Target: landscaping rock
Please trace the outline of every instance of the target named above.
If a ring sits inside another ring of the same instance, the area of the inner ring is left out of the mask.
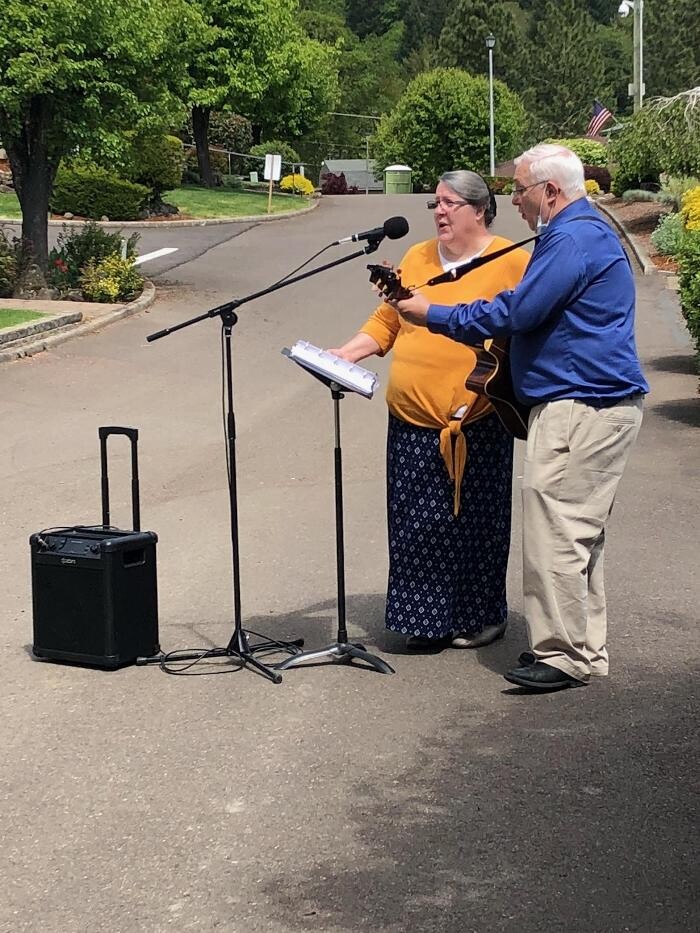
[[[33,299],[42,300],[56,300],[59,296],[58,290],[47,286],[42,273],[37,266],[33,264],[25,272],[21,286],[14,296],[19,299],[31,300]]]

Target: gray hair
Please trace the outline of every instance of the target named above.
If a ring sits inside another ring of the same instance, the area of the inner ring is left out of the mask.
[[[570,199],[585,195],[584,169],[580,159],[574,152],[567,148],[559,145],[542,143],[533,147],[514,160],[516,167],[522,163],[528,167],[532,182],[542,182],[550,180],[558,183],[564,196]]]
[[[449,187],[464,200],[476,207],[484,207],[484,220],[487,227],[492,223],[496,215],[496,203],[493,195],[483,178],[476,172],[465,170],[448,171],[441,175],[439,181]]]

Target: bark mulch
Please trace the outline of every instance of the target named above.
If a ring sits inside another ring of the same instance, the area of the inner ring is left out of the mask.
[[[670,207],[654,202],[626,202],[619,198],[605,200],[605,206],[613,212],[616,218],[622,222],[630,233],[636,237],[653,263],[661,270],[671,272],[677,272],[678,265],[675,259],[658,253],[651,242],[651,236],[661,218],[670,212]]]

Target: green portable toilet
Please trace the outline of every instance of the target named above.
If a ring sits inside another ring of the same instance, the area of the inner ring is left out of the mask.
[[[384,171],[384,182],[385,194],[399,194],[412,193],[412,169],[405,165],[397,164],[386,167]]]

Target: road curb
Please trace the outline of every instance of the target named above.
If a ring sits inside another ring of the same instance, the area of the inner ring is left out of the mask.
[[[628,229],[625,224],[621,221],[607,208],[601,203],[595,200],[594,205],[599,210],[606,216],[623,236],[628,244],[644,275],[651,275],[657,272],[663,272],[663,270],[659,270],[656,266],[648,257],[644,248],[638,239]]]
[[[59,332],[29,342],[23,345],[0,352],[0,362],[11,362],[22,358],[31,356],[60,344],[74,337],[78,337],[93,333],[114,322],[137,313],[146,309],[154,302],[156,295],[156,288],[152,282],[146,279],[141,295],[131,302],[99,316],[91,320],[61,328]]]
[[[273,214],[240,216],[224,218],[197,219],[174,221],[95,221],[99,227],[119,229],[146,227],[150,229],[192,227],[210,226],[235,223],[262,223],[302,216],[317,208],[320,203],[320,199],[315,199],[309,206],[293,211],[286,211]],[[83,226],[88,220],[49,220],[48,225],[53,226]],[[0,218],[0,223],[21,223],[21,218]]]
[[[0,331],[0,348],[7,344],[28,338],[49,334],[56,329],[78,323],[82,321],[82,312],[65,312],[61,313],[41,312],[45,317],[39,319],[5,328]]]

